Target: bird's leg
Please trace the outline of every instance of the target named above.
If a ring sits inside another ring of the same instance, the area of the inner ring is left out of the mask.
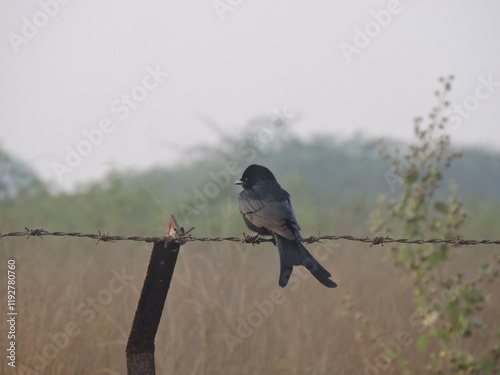
[[[272,242],[274,246],[278,246],[277,245],[276,237],[275,236],[277,235],[273,234],[272,237]]]

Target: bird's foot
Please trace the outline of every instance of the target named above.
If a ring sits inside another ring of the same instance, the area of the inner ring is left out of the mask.
[[[261,238],[260,238],[258,233],[252,236],[251,235],[247,235],[244,233],[243,232],[243,237],[244,237],[242,241],[244,243],[258,244],[261,242]]]

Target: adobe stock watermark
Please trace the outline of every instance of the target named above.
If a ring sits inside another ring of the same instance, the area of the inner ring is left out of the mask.
[[[352,43],[350,43],[343,41],[338,45],[347,62],[351,64],[353,55],[358,55],[371,44],[372,41],[381,34],[381,32],[391,24],[393,17],[399,14],[403,11],[403,7],[399,0],[389,0],[386,8],[377,11],[375,10],[370,11],[371,19],[365,23],[365,25],[361,27],[355,27]]]
[[[237,347],[254,334],[254,332],[264,324],[265,320],[271,317],[287,300],[283,288],[277,287],[271,291],[268,297],[262,300],[253,300],[253,309],[249,312],[241,315],[237,318],[232,332],[226,331],[221,335],[230,353],[233,354]],[[295,266],[286,289],[295,292],[303,283],[301,282],[312,277],[312,274],[308,271],[306,267],[299,266]],[[333,249],[340,247],[340,244],[335,243],[327,247],[326,244],[318,243],[313,254],[316,259],[320,262],[324,261],[330,257],[333,253]],[[303,263],[308,263],[306,259]]]
[[[390,341],[385,341],[380,338],[376,340],[377,345],[381,347],[381,351],[372,361],[367,358],[362,359],[365,366],[363,373],[365,375],[379,375],[385,373],[396,359],[409,347],[415,342],[415,335],[421,335],[437,320],[439,316],[446,308],[446,304],[459,295],[457,291],[446,289],[442,289],[438,296],[431,301],[429,306],[432,310],[425,319],[421,319],[421,315],[416,311],[411,314],[408,318],[408,323],[411,328],[407,331],[401,331],[396,333]]]
[[[64,161],[52,161],[51,168],[61,183],[67,173],[71,173],[92,153],[94,149],[102,144],[106,136],[115,131],[117,120],[124,120],[137,108],[147,99],[150,93],[158,88],[170,74],[162,70],[161,66],[157,64],[155,67],[150,65],[145,68],[146,72],[140,83],[136,84],[127,92],[122,94],[111,102],[110,107],[111,113],[115,114],[117,119],[110,116],[103,117],[95,128],[81,130],[83,138],[74,145],[69,145],[65,147],[66,153],[64,157]]]
[[[129,276],[123,268],[120,272],[113,270],[111,271],[112,277],[109,281],[106,288],[101,289],[92,297],[88,297],[82,302],[76,306],[75,310],[76,314],[80,317],[80,321],[71,320],[67,322],[62,330],[53,334],[47,333],[48,340],[46,344],[33,354],[30,364],[18,366],[19,373],[26,374],[37,374],[42,372],[48,365],[50,361],[56,358],[68,347],[71,341],[83,332],[87,326],[93,322],[98,313],[102,313],[106,307],[111,304],[117,294],[121,293],[135,278],[134,274]]]
[[[62,6],[66,5],[72,1],[70,0],[41,0],[37,2],[39,9],[29,17],[22,17],[21,22],[20,33],[10,32],[6,35],[15,54],[19,52],[22,45],[26,45],[38,35],[42,29],[46,27],[52,19],[58,15]]]
[[[243,3],[243,0],[214,0],[212,3],[213,7],[221,22],[224,22],[226,16],[224,15],[228,12],[229,12],[231,13]]]
[[[460,102],[456,102],[452,103],[442,111],[441,116],[447,119],[446,123],[446,127],[441,128],[435,127],[429,137],[429,149],[434,149],[437,145],[440,138],[448,132],[458,130],[469,117],[480,109],[481,103],[489,100],[494,93],[500,88],[500,81],[496,80],[491,73],[486,78],[482,75],[477,78],[478,82],[472,94],[468,95]],[[399,154],[397,158],[398,162],[398,170],[394,171],[385,171],[384,176],[391,192],[395,192],[396,186],[401,186],[404,181],[413,168],[403,155]]]
[[[284,131],[296,117],[295,114],[289,112],[284,106],[281,110],[275,109],[272,111],[273,115],[267,123],[256,131],[253,135],[242,141],[238,144],[236,150],[237,156],[226,162],[224,168],[215,172],[211,170],[208,174],[208,181],[200,188],[196,187],[192,189],[192,194],[188,203],[183,202],[178,205],[178,211],[182,217],[183,221],[187,225],[191,224],[192,217],[200,214],[204,209],[208,207],[209,203],[218,197],[223,190],[232,185],[236,179],[240,177],[245,166],[252,163],[256,158],[259,152],[265,152],[271,143],[275,140],[276,134]]]

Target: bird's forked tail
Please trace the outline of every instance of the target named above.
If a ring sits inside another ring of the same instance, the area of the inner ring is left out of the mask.
[[[279,252],[280,258],[280,274],[279,285],[282,287],[286,286],[293,270],[293,266],[297,266],[301,265],[307,268],[318,281],[329,288],[333,288],[338,285],[330,279],[331,275],[310,253],[304,245],[298,239],[290,240],[278,235],[274,235]]]

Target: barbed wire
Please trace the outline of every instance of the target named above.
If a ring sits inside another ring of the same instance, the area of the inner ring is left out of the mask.
[[[29,228],[25,227],[25,231],[5,233],[0,233],[0,238],[9,237],[24,237],[28,238],[33,237],[54,236],[61,237],[66,236],[96,239],[97,243],[102,242],[129,241],[136,241],[153,243],[162,242],[166,244],[176,241],[182,244],[189,242],[199,241],[204,242],[219,242],[226,241],[255,244],[259,244],[265,242],[273,242],[273,238],[263,238],[256,235],[252,236],[243,233],[243,237],[194,237],[189,234],[194,228],[185,231],[182,227],[175,236],[167,235],[162,237],[152,236],[131,236],[111,235],[98,231],[97,235],[77,232],[50,232],[45,230],[41,227],[35,228]],[[453,239],[414,239],[383,237],[359,237],[348,235],[323,235],[304,237],[304,242],[309,244],[326,240],[344,240],[370,243],[370,247],[376,245],[381,245],[393,243],[412,244],[441,244],[445,243],[454,246],[491,245],[500,245],[500,240],[475,240],[465,239],[458,236]]]

